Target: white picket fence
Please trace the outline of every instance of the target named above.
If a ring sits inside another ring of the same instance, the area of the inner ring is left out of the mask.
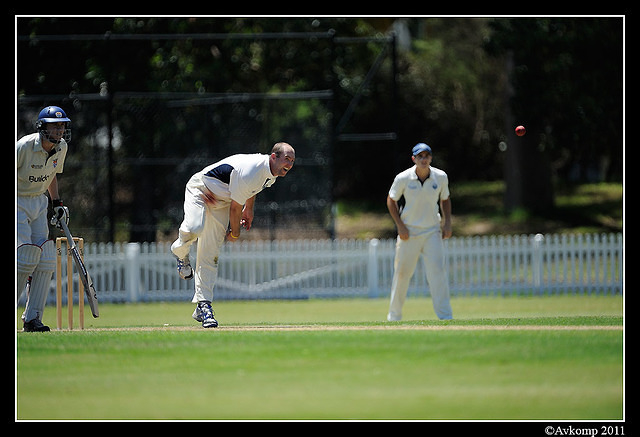
[[[561,234],[537,235],[457,237],[445,240],[451,295],[572,294],[621,294],[623,290],[623,234]],[[215,299],[303,299],[315,297],[343,297],[350,296],[377,297],[389,295],[393,271],[395,240],[306,240],[241,242],[224,245],[220,256],[218,281],[215,288]],[[193,293],[193,282],[180,279],[176,271],[176,263],[167,243],[94,243],[85,245],[85,260],[101,302],[189,301]],[[430,295],[422,266],[419,261],[408,295]],[[195,260],[195,251],[190,258]]]

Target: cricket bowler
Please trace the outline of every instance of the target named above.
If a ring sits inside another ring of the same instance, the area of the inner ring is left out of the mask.
[[[184,279],[194,278],[195,291],[192,302],[197,304],[192,316],[196,321],[201,322],[204,328],[218,327],[212,308],[213,290],[218,276],[218,258],[224,241],[234,242],[239,238],[242,226],[249,231],[253,222],[255,196],[264,189],[273,185],[278,177],[284,177],[291,169],[295,161],[295,151],[289,143],[279,142],[274,145],[270,154],[239,154],[230,156],[206,167],[192,176],[186,185],[184,207],[184,218],[179,228],[178,237],[171,247],[172,253],[176,256],[178,273]],[[189,256],[190,247],[197,239],[197,251],[195,269],[191,266]]]

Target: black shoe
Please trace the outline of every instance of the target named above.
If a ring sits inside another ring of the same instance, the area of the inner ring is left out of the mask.
[[[39,319],[36,318],[28,322],[24,322],[23,325],[23,331],[26,332],[46,332],[50,331],[50,328],[42,323]]]

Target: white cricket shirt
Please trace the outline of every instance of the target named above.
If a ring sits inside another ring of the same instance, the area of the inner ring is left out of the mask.
[[[228,201],[233,200],[242,205],[249,199],[264,189],[274,184],[277,176],[272,176],[269,165],[269,155],[261,154],[236,154],[205,167],[200,173],[205,186],[221,201]]]
[[[412,235],[416,235],[440,225],[439,201],[448,199],[450,194],[448,184],[448,177],[445,172],[434,167],[430,167],[430,175],[422,184],[416,173],[416,165],[398,174],[395,178],[389,192],[389,197],[397,202],[403,195],[405,198],[405,204],[400,214],[402,220]]]
[[[52,150],[52,155],[45,151],[42,147],[39,132],[24,136],[16,142],[17,180],[18,196],[27,196],[31,197],[41,195],[46,192],[54,176],[59,173],[63,173],[63,166],[68,148],[67,144],[63,138]]]

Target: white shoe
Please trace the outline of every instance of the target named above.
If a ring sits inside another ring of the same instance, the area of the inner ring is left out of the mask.
[[[179,274],[181,278],[187,280],[193,278],[193,270],[190,264],[190,260],[188,255],[183,259],[177,258],[177,269]]]
[[[192,315],[193,319],[199,322],[201,322],[203,327],[205,328],[218,327],[218,322],[214,317],[214,313],[210,303],[208,302],[199,302],[196,307]]]
[[[402,319],[402,317],[395,314],[392,315],[390,312],[387,317],[387,321],[401,321]]]

